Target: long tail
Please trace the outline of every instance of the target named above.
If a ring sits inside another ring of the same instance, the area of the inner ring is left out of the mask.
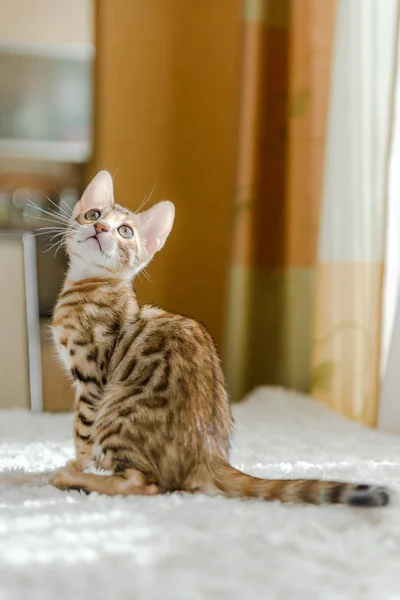
[[[335,504],[339,503],[351,506],[366,507],[386,506],[390,501],[389,491],[385,487],[369,485],[357,485],[348,483],[316,480],[265,480],[254,477],[241,472],[224,462],[219,462],[211,471],[212,480],[216,488],[225,495],[229,497],[254,497],[270,501],[275,500],[290,503]]]

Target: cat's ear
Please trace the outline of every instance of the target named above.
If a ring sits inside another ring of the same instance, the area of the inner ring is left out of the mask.
[[[164,245],[173,225],[175,214],[175,208],[171,201],[162,201],[152,207],[152,208],[137,215],[137,227],[144,248],[147,254],[150,260],[155,253],[159,251]]]
[[[89,184],[74,209],[72,216],[75,218],[82,213],[93,208],[102,209],[108,206],[112,206],[114,203],[113,180],[109,172],[103,170],[98,173]]]

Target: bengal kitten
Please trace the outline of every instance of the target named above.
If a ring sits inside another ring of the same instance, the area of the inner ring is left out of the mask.
[[[51,482],[61,490],[75,489],[112,495],[152,495],[176,491],[197,492],[209,494],[221,493],[229,497],[252,497],[286,502],[341,503],[356,506],[383,506],[389,502],[389,492],[382,487],[312,480],[262,480],[236,470],[228,463],[232,423],[230,403],[219,359],[212,338],[198,322],[185,316],[170,313],[151,305],[138,306],[132,280],[164,245],[174,222],[174,205],[164,200],[142,213],[134,213],[114,203],[112,177],[103,170],[91,182],[73,211],[73,219],[65,237],[65,244],[70,263],[66,281],[57,303],[52,326],[55,342],[60,358],[73,380],[76,392],[74,432],[76,459],[52,476]],[[91,465],[113,473],[106,475],[83,472]]]

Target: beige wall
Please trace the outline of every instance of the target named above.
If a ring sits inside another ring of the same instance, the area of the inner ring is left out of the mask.
[[[0,0],[0,43],[8,42],[31,43],[91,43],[93,36],[93,0]]]
[[[96,153],[92,171],[106,167],[114,174],[117,201],[135,209],[155,185],[152,201],[170,198],[176,205],[176,223],[167,245],[149,268],[153,283],[138,282],[139,299],[156,303],[168,309],[186,313],[206,322],[217,341],[221,339],[224,314],[227,268],[230,245],[231,211],[236,145],[237,100],[241,34],[239,19],[241,0],[147,0],[143,2],[131,2],[124,0],[99,0],[97,4],[97,34]]]
[[[24,281],[24,265],[22,245],[18,242],[2,240],[0,247],[0,261],[2,277],[7,284],[0,293],[0,329],[2,336],[0,347],[0,379],[2,383],[0,398],[0,408],[7,406],[30,407],[28,349]],[[0,0],[0,44],[7,46],[9,44],[35,45],[60,44],[64,45],[89,44],[93,42],[94,22],[93,0]],[[42,326],[42,356],[43,398],[45,410],[70,410],[72,403],[72,394],[69,383],[56,359],[48,334],[48,324]],[[2,172],[1,179],[3,186],[15,182],[17,177],[20,185],[30,185],[32,181],[29,175],[21,176],[15,174],[16,167],[22,166],[2,159],[0,168]],[[60,171],[55,167],[55,173]],[[47,179],[45,185],[50,185]]]
[[[11,407],[19,407],[28,408],[30,404],[28,349],[25,294],[24,254],[22,241],[6,238],[2,238],[0,246],[0,270],[2,278],[2,284],[0,290],[0,329],[1,333],[0,348],[0,379],[1,383],[0,402],[0,408]]]

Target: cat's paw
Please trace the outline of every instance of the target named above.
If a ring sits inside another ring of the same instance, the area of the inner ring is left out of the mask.
[[[76,470],[72,469],[67,466],[53,473],[49,480],[49,483],[58,489],[63,490],[68,490],[75,487],[75,478]]]

